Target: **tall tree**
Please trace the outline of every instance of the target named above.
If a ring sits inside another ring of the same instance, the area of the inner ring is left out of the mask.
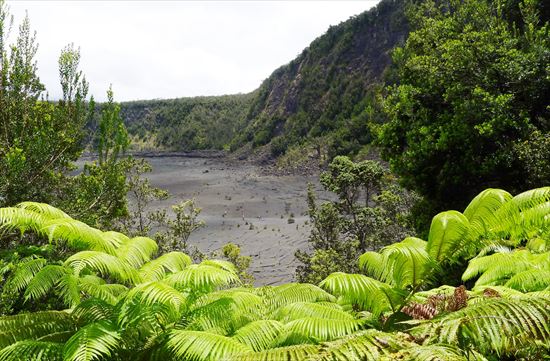
[[[512,7],[512,1],[467,0],[463,1],[451,1],[424,2],[410,13],[414,29],[404,47],[395,49],[393,56],[399,81],[397,85],[387,87],[384,102],[389,121],[383,129],[380,139],[384,151],[383,155],[389,160],[393,170],[401,176],[406,186],[417,191],[431,203],[432,213],[443,208],[461,209],[472,195],[487,187],[502,187],[516,191],[549,183],[550,160],[535,160],[518,151],[533,142],[532,148],[537,149],[541,137],[530,137],[534,133],[548,134],[550,127],[550,26],[540,20],[539,9],[544,9],[534,0],[526,0],[519,3],[521,23],[504,11]]]

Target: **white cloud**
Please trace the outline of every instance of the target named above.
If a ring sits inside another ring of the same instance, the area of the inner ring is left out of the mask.
[[[39,73],[52,98],[59,97],[57,58],[62,48],[71,41],[81,48],[81,67],[89,80],[91,93],[99,100],[104,100],[106,90],[112,82],[116,100],[126,100],[226,94],[252,91],[275,69],[291,60],[314,39],[324,33],[330,25],[335,25],[375,5],[379,0],[363,1],[132,1],[7,1],[17,25],[27,10],[40,45],[38,56]]]

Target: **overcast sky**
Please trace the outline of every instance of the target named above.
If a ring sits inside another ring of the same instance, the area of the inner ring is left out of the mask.
[[[51,98],[58,98],[61,91],[58,80],[57,61],[61,48],[72,42],[81,49],[81,66],[90,84],[90,91],[97,100],[104,100],[106,88],[112,83],[116,100],[121,101],[138,99],[171,98],[189,96],[245,93],[253,90],[278,67],[292,60],[313,40],[325,32],[330,25],[335,25],[374,6],[379,0],[331,1],[108,1],[13,1],[6,1],[15,19],[15,25],[19,24],[27,10],[39,43],[38,63],[40,79],[45,84]]]

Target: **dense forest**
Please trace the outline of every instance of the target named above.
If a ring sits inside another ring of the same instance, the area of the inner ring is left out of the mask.
[[[448,361],[546,360],[550,352],[550,11],[549,2],[533,0],[398,1],[382,0],[377,7],[328,30],[294,61],[278,69],[252,94],[118,103],[111,88],[107,90],[107,102],[97,105],[88,94],[89,85],[80,67],[80,51],[69,43],[58,58],[62,98],[51,101],[37,75],[37,39],[28,16],[15,28],[6,3],[0,0],[0,361],[23,360],[91,361],[96,360],[328,360],[409,360]],[[131,149],[232,149],[238,153],[269,151],[269,156],[289,157],[293,152],[309,157],[312,149],[324,154],[326,168],[319,175],[320,185],[330,196],[321,201],[312,185],[307,189],[308,248],[296,251],[296,282],[272,286],[256,285],[248,270],[252,257],[241,254],[238,245],[226,244],[219,253],[205,254],[188,242],[190,234],[204,226],[195,200],[186,200],[166,210],[148,211],[147,204],[169,196],[144,177],[152,166],[126,154]],[[365,146],[382,156],[365,157]],[[85,150],[93,153],[92,161],[80,159]],[[14,43],[8,43],[8,32],[17,29]],[[85,164],[75,173],[77,159]]]
[[[202,97],[162,100],[134,101],[121,103],[121,116],[124,120],[128,131],[132,138],[133,148],[137,149],[185,151],[192,150],[214,149],[223,150],[243,127],[243,120],[254,93],[243,95],[232,95],[212,97]]]

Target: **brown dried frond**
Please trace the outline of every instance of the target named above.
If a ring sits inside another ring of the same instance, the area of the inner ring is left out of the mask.
[[[501,296],[499,292],[495,290],[490,288],[486,288],[483,293],[483,296],[486,297],[490,298],[497,297],[501,297]]]
[[[403,307],[402,312],[418,320],[425,320],[432,319],[438,313],[437,308],[427,304],[412,303],[407,306]]]
[[[453,295],[448,297],[448,303],[447,301],[446,311],[450,312],[459,310],[467,306],[467,304],[468,296],[466,292],[466,288],[462,285],[459,287],[455,288]]]

